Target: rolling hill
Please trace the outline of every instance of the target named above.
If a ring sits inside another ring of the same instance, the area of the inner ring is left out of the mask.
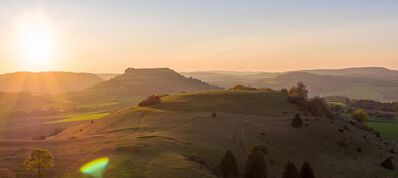
[[[260,91],[214,91],[213,92],[187,93],[161,97],[162,103],[148,107],[132,107],[114,113],[101,120],[92,123],[88,122],[65,130],[53,140],[39,143],[49,148],[59,161],[58,168],[64,167],[69,168],[66,172],[74,172],[74,177],[80,177],[76,170],[84,163],[98,157],[107,156],[111,160],[105,177],[155,177],[169,178],[180,177],[216,177],[214,171],[226,150],[230,148],[238,160],[240,170],[243,171],[245,158],[253,146],[259,145],[267,147],[266,159],[269,177],[280,177],[287,161],[292,161],[297,165],[309,160],[314,169],[316,177],[339,177],[343,178],[388,177],[395,173],[380,166],[381,161],[387,157],[395,155],[388,151],[397,146],[388,139],[380,138],[370,130],[358,127],[341,118],[332,119],[320,117],[305,116],[305,128],[294,128],[290,125],[294,115],[301,112],[295,106],[288,103],[286,96],[278,92]],[[213,112],[217,113],[217,117],[212,117]],[[16,156],[10,156],[17,160],[21,160]],[[31,143],[26,149],[35,145]],[[361,152],[357,151],[360,146]]]
[[[133,98],[143,98],[155,94],[163,94],[183,92],[201,91],[212,90],[218,90],[223,88],[212,85],[206,83],[196,79],[192,78],[187,78],[172,70],[168,68],[147,68],[141,69],[127,68],[124,74],[119,75],[109,80],[98,83],[91,87],[83,91],[83,93],[93,96],[98,96],[108,98],[118,99]]]
[[[103,80],[95,74],[83,73],[61,72],[39,72],[35,73],[31,72],[18,72],[5,74],[0,75],[0,92],[29,92],[37,94],[55,94],[67,92],[83,90]]]
[[[243,72],[244,73],[238,72],[184,72],[180,74],[182,74],[185,76],[199,79],[215,85],[220,86],[227,88],[231,88],[236,85],[238,84],[250,86],[254,86],[259,82],[258,80],[271,78],[275,78],[277,76],[281,74],[279,73],[275,73],[259,72],[255,73]]]
[[[365,67],[363,68],[331,69],[309,70],[284,72],[282,73],[262,73],[251,75],[237,75],[214,73],[205,72],[199,73],[186,73],[185,75],[194,77],[210,83],[229,88],[237,84],[241,84],[255,87],[279,89],[282,88],[289,88],[299,81],[306,83],[311,91],[312,95],[331,96],[337,95],[349,97],[355,99],[371,99],[381,101],[394,101],[398,100],[398,71],[391,70],[379,67]]]
[[[308,70],[303,70],[300,72],[305,72],[314,74],[325,75],[343,76],[358,77],[368,78],[379,79],[397,81],[398,79],[398,71],[392,70],[386,68],[380,67],[358,67],[360,68],[355,68],[335,69],[328,69]]]

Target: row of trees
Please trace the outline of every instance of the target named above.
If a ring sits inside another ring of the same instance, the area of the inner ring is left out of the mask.
[[[386,102],[384,103],[376,101],[370,100],[351,100],[349,104],[353,107],[358,108],[366,109],[383,111],[394,112],[398,112],[398,102]]]
[[[255,146],[252,151],[248,156],[245,167],[245,171],[243,173],[243,178],[266,178],[267,174],[266,163],[263,155],[264,151],[259,147]],[[239,178],[240,174],[237,161],[231,150],[228,150],[225,154],[220,163],[219,168],[221,176],[225,178]],[[286,165],[284,171],[282,175],[283,178],[314,178],[314,174],[312,168],[308,162],[304,162],[300,170],[299,171],[294,163],[289,161]]]

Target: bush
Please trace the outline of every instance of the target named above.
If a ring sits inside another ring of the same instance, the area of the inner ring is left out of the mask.
[[[365,124],[366,123],[368,119],[368,115],[365,111],[361,109],[358,109],[351,114],[352,119],[353,119],[363,124]]]
[[[303,120],[302,120],[300,115],[298,114],[296,114],[293,119],[291,125],[293,127],[297,128],[301,128],[303,125]]]
[[[308,162],[304,162],[301,168],[300,173],[300,178],[313,178],[315,177],[312,169],[309,163]]]
[[[146,99],[142,101],[137,105],[139,106],[151,106],[157,104],[159,104],[161,101],[160,96],[155,95],[151,95],[153,96],[150,96]]]
[[[53,166],[53,157],[51,153],[47,150],[41,149],[35,149],[26,157],[24,163],[25,169],[31,171],[40,177],[42,176],[42,172],[46,169],[47,169]]]
[[[12,171],[10,169],[4,168],[0,168],[0,178],[16,178],[16,174]]]
[[[254,148],[251,153],[250,155],[249,153],[246,163],[246,169],[244,174],[244,178],[266,178],[267,176],[266,165],[262,152],[258,149]]]
[[[237,85],[232,88],[229,90],[258,90],[255,88],[249,87],[242,85]]]
[[[282,88],[280,92],[284,95],[288,96],[288,90],[285,88],[283,88],[283,90]]]
[[[285,167],[285,171],[283,172],[283,176],[281,177],[286,178],[299,178],[299,173],[297,168],[294,163],[290,162],[289,160]]]
[[[215,112],[212,113],[212,118],[216,118],[217,117],[217,113]]]
[[[221,161],[219,165],[219,169],[221,173],[221,175],[225,178],[238,178],[239,176],[239,172],[237,162],[233,154],[230,150],[228,150]]]
[[[323,116],[327,114],[328,112],[329,111],[325,101],[322,98],[318,97],[312,97],[307,103],[307,111],[312,114],[318,116]]]
[[[393,170],[394,168],[394,164],[393,166],[392,159],[394,157],[388,157],[388,158],[384,160],[381,164],[381,166],[385,168],[386,169]]]

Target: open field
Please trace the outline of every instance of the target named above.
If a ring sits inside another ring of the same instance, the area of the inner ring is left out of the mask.
[[[384,136],[388,137],[392,139],[396,142],[398,142],[398,122],[396,121],[377,121],[371,120],[373,121],[369,121],[369,127],[373,128],[379,132]]]

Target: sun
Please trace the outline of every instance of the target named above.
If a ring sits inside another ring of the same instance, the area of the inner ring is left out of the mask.
[[[52,60],[54,57],[56,48],[55,43],[54,34],[49,25],[48,20],[42,17],[31,17],[24,20],[19,27],[19,51],[22,62],[25,67],[26,68],[33,71],[44,70],[48,69],[51,66]]]

